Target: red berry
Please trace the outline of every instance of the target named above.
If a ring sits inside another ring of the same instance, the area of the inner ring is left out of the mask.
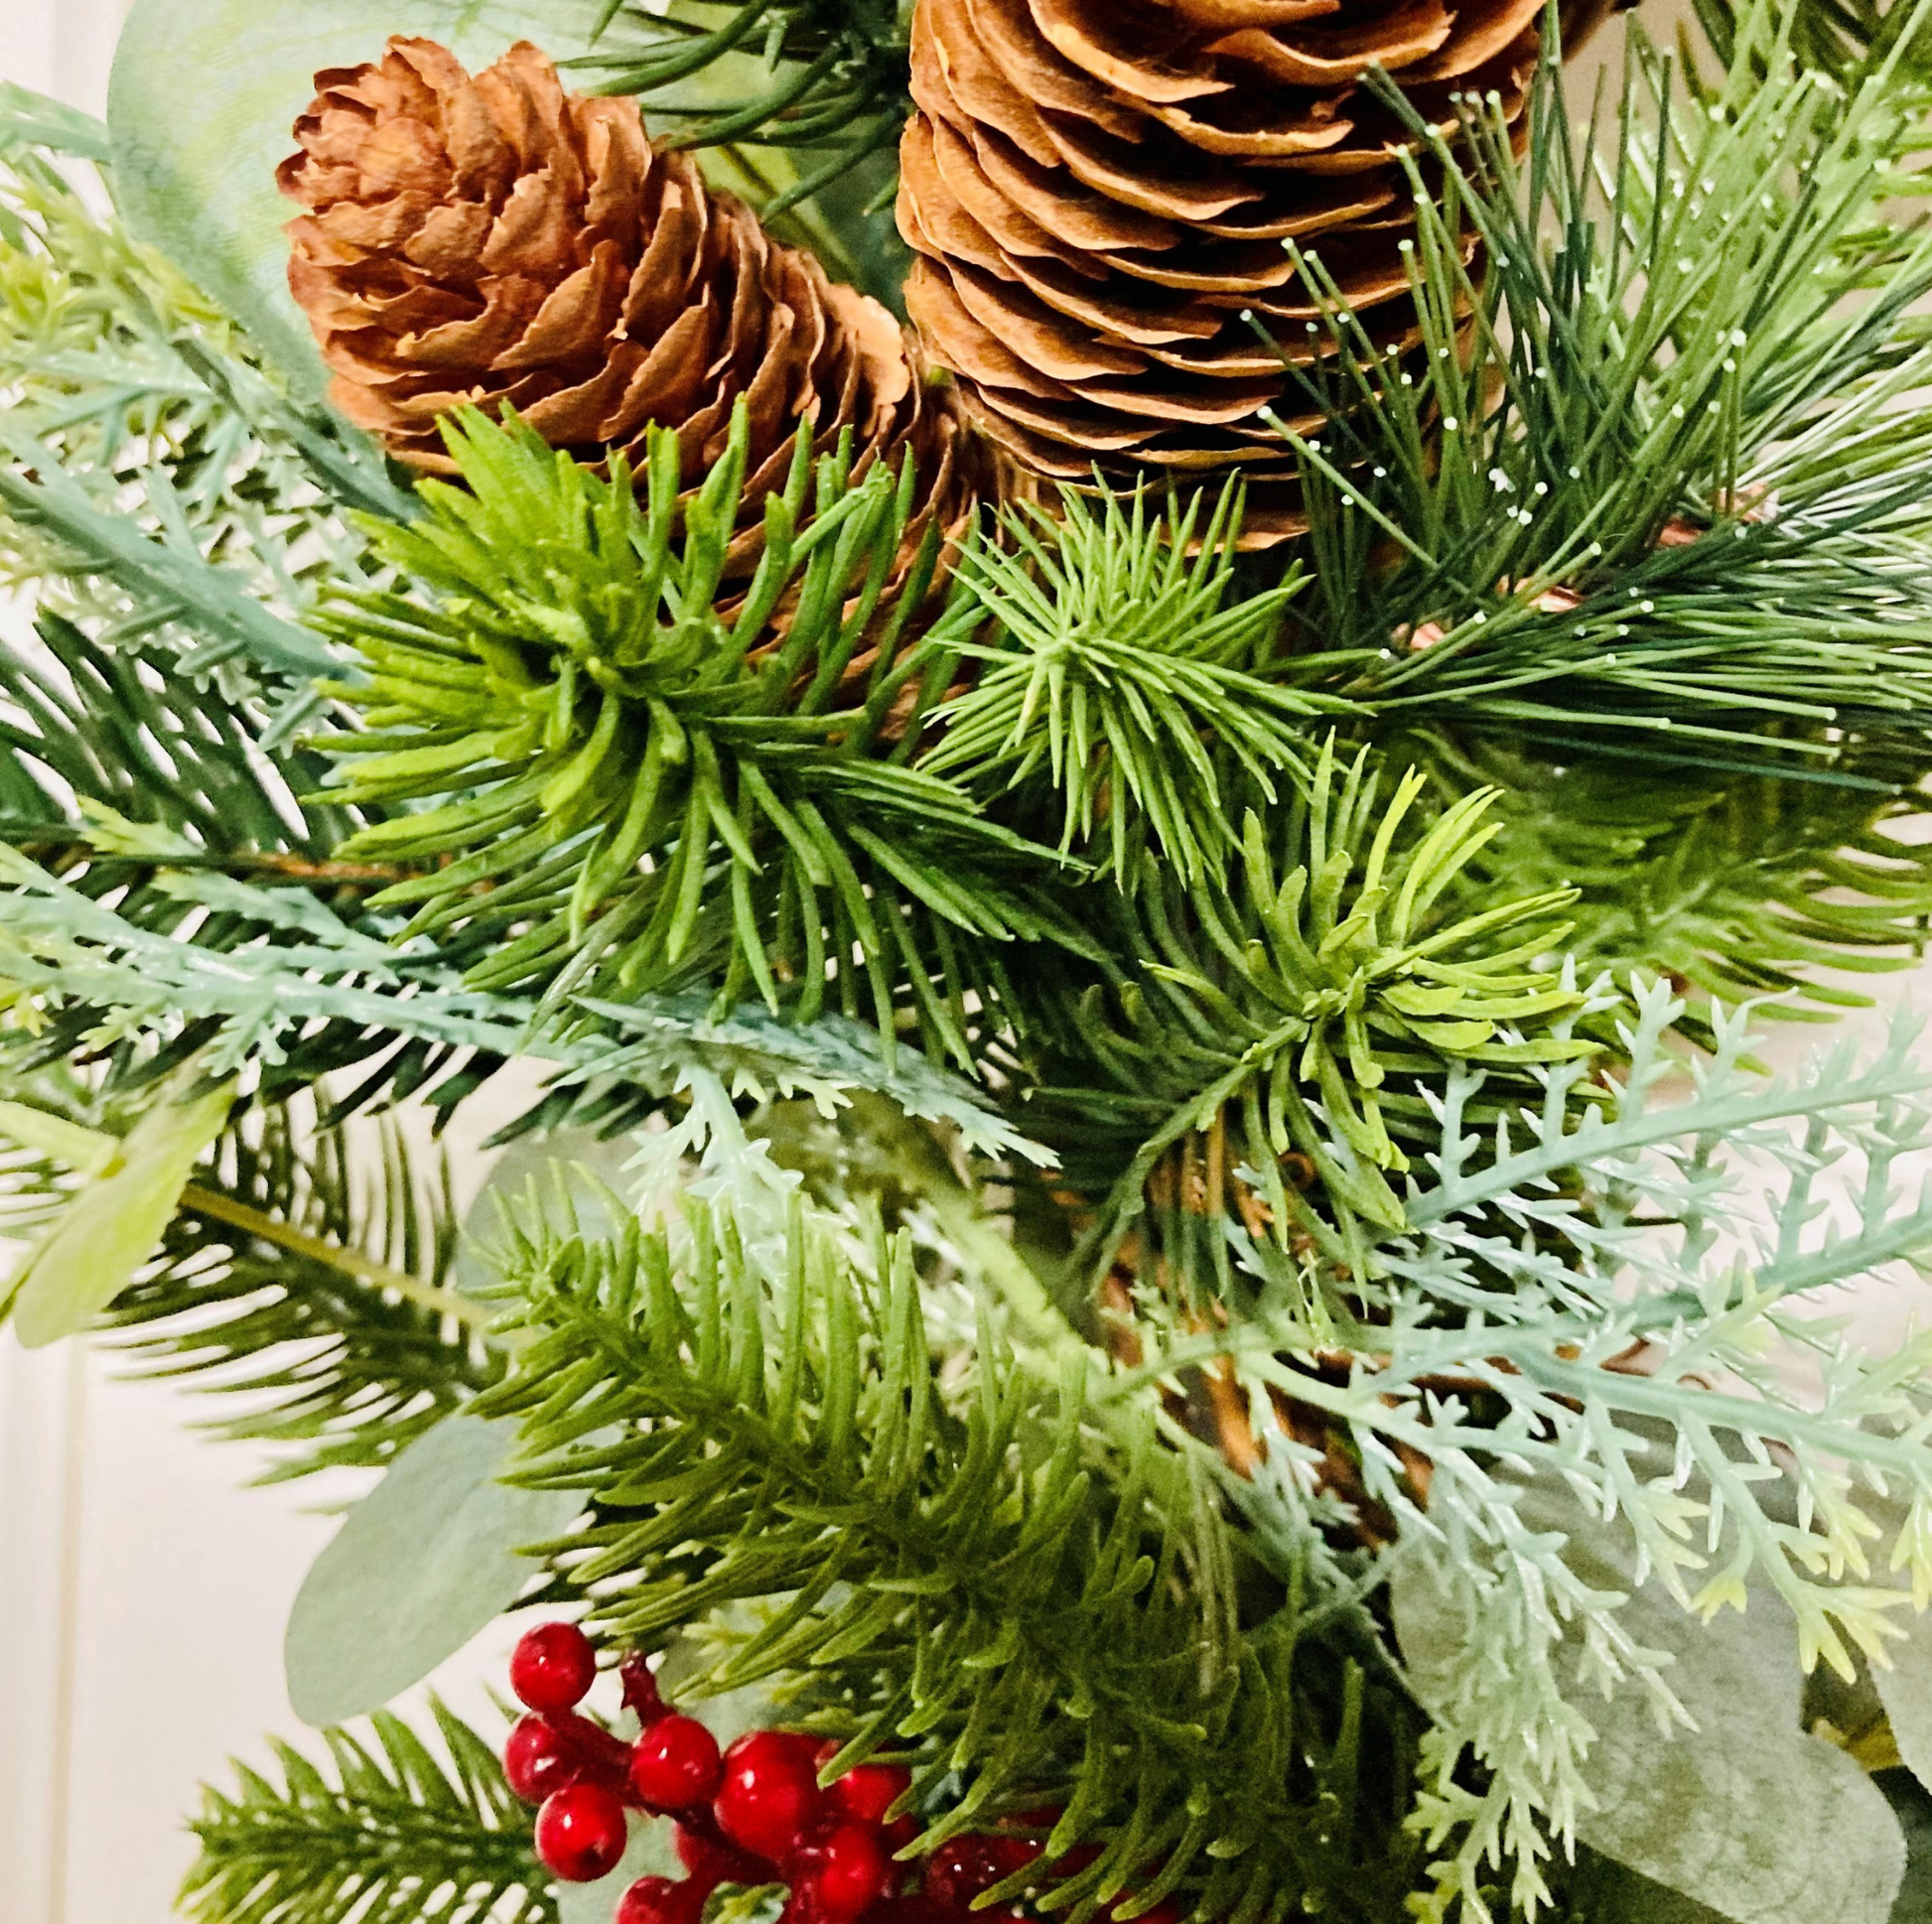
[[[712,1807],[719,1827],[729,1841],[774,1864],[782,1863],[818,1810],[820,1797],[809,1750],[785,1733],[761,1730],[745,1733],[724,1754],[722,1780]]]
[[[895,1876],[883,1838],[877,1826],[848,1818],[835,1824],[823,1836],[810,1841],[799,1853],[803,1886],[809,1887],[811,1908],[833,1924],[849,1924],[890,1893]]]
[[[593,1646],[575,1624],[555,1622],[533,1628],[518,1641],[511,1659],[509,1676],[513,1693],[531,1711],[553,1714],[573,1708],[587,1696],[596,1678],[596,1655]]]
[[[687,1881],[676,1881],[660,1876],[643,1876],[629,1886],[620,1900],[613,1924],[696,1924],[702,1914],[708,1892]]]
[[[722,1771],[721,1755],[715,1738],[701,1722],[680,1715],[666,1715],[648,1725],[632,1749],[629,1771],[630,1787],[648,1808],[663,1813],[689,1811],[709,1801],[718,1790]]]
[[[866,1823],[884,1825],[892,1805],[911,1786],[911,1773],[900,1766],[862,1762],[831,1783],[828,1794],[846,1815]],[[820,1746],[814,1759],[821,1772],[843,1747],[835,1739]]]
[[[701,1821],[676,1824],[673,1835],[676,1854],[690,1875],[691,1881],[709,1891],[724,1882],[752,1886],[769,1881],[769,1867],[704,1827],[710,1816],[704,1813]]]
[[[609,1874],[622,1857],[627,1842],[627,1823],[622,1805],[609,1790],[595,1784],[581,1783],[557,1791],[543,1805],[535,1825],[535,1848],[540,1860],[563,1882],[591,1883]]]
[[[926,1861],[922,1881],[923,1893],[950,1909],[964,1912],[978,1896],[1022,1868],[1038,1854],[1022,1840],[979,1834],[956,1836],[940,1846]]]
[[[533,1714],[520,1718],[506,1739],[503,1758],[505,1775],[513,1793],[524,1802],[538,1806],[556,1792],[580,1780],[583,1774],[583,1763],[563,1734],[543,1718]]]
[[[1146,1910],[1140,1912],[1136,1918],[1129,1920],[1127,1924],[1180,1924],[1186,1914],[1180,1906],[1172,1900],[1162,1900]],[[1130,1899],[1123,1896],[1108,1914],[1110,1918],[1118,1918],[1121,1910]]]

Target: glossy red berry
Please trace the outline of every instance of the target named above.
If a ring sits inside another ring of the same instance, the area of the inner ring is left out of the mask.
[[[772,1864],[782,1864],[819,1810],[821,1800],[809,1747],[783,1733],[759,1729],[739,1737],[724,1754],[722,1779],[712,1807],[719,1828],[728,1840]]]
[[[708,1892],[687,1881],[676,1881],[660,1876],[644,1876],[630,1885],[620,1899],[613,1924],[698,1924]]]
[[[513,1794],[528,1804],[539,1805],[556,1792],[580,1780],[584,1773],[583,1762],[561,1732],[534,1713],[519,1719],[506,1740],[503,1756],[505,1776]]]
[[[1030,1863],[1038,1853],[1022,1839],[968,1833],[943,1843],[926,1861],[922,1878],[922,1892],[950,1910],[965,1911],[976,1897]]]
[[[596,1679],[596,1655],[593,1646],[575,1624],[555,1622],[534,1627],[518,1641],[510,1662],[510,1685],[517,1698],[532,1712],[554,1713],[572,1709],[587,1696]]]
[[[647,1727],[632,1748],[629,1775],[630,1786],[644,1806],[662,1813],[685,1812],[706,1804],[718,1791],[722,1774],[721,1750],[711,1732],[694,1718],[674,1714],[658,1718]]]
[[[892,1805],[911,1786],[910,1772],[898,1766],[863,1762],[830,1783],[828,1794],[837,1807],[847,1816],[866,1823],[884,1825]],[[820,1746],[813,1761],[821,1772],[827,1767],[842,1746],[835,1739]],[[901,1818],[890,1828],[896,1832],[907,1822]],[[895,1837],[895,1846],[908,1840]]]
[[[803,1884],[809,1888],[809,1905],[829,1924],[850,1924],[889,1894],[896,1875],[878,1826],[846,1818],[804,1846],[799,1854]]]
[[[535,1828],[535,1847],[538,1857],[561,1881],[577,1883],[593,1882],[609,1874],[622,1857],[627,1842],[627,1823],[621,1802],[609,1790],[596,1784],[578,1783],[552,1794],[539,1812]]]

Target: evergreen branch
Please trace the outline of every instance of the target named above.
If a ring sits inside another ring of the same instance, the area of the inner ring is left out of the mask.
[[[893,151],[910,107],[908,24],[897,0],[697,0],[670,19],[638,0],[609,0],[605,24],[621,17],[657,40],[605,53],[595,51],[567,65],[601,70],[601,86],[608,92],[644,95],[649,113],[689,121],[682,141],[693,146],[748,140],[779,147],[825,150],[824,176],[859,166],[869,155]],[[717,80],[710,101],[664,99],[663,89],[709,78]],[[807,182],[787,197],[787,206],[824,184]]]
[[[247,1411],[207,1425],[224,1437],[271,1443],[276,1453],[264,1480],[282,1480],[336,1465],[380,1466],[423,1431],[500,1375],[500,1361],[478,1340],[488,1312],[447,1287],[458,1239],[447,1166],[439,1187],[422,1182],[399,1133],[384,1131],[371,1180],[350,1178],[350,1141],[342,1131],[301,1130],[285,1108],[246,1117],[216,1146],[212,1164],[187,1186],[159,1247],[97,1321],[144,1374],[180,1379]],[[93,1161],[92,1144],[113,1149],[145,1107],[132,1094],[7,1079],[32,1101],[1,1105],[0,1133],[41,1142],[36,1153],[8,1156],[0,1173],[0,1206],[9,1236],[47,1224],[62,1209],[99,1207],[83,1183],[76,1192],[68,1165]],[[75,1142],[55,1161],[44,1138],[71,1128]]]
[[[1302,583],[1294,570],[1274,589],[1227,607],[1243,508],[1238,484],[1228,487],[1201,528],[1202,496],[1150,518],[1144,492],[1128,506],[1102,484],[1100,512],[1070,492],[1056,515],[1009,509],[1003,520],[1008,549],[977,537],[959,563],[962,599],[927,643],[980,664],[970,687],[932,712],[939,738],[919,765],[982,792],[1035,789],[1015,804],[1019,819],[1043,818],[1042,833],[1094,860],[1099,872],[1132,887],[1147,842],[1189,883],[1233,847],[1238,792],[1272,805],[1278,786],[1306,782],[1305,737],[1311,717],[1347,711],[1336,698],[1281,685],[1293,665],[1278,647],[1282,613]],[[996,625],[988,640],[973,638],[990,616]]]
[[[1634,971],[1661,975],[1694,1005],[1764,998],[1765,1018],[1825,1021],[1839,1010],[1870,1001],[1841,977],[1909,969],[1922,954],[1932,905],[1932,851],[1918,833],[1923,804],[1910,792],[1918,767],[1916,756],[1871,746],[1833,745],[1834,768],[1817,779],[1790,778],[1771,771],[1698,770],[1675,760],[1633,781],[1629,756],[1581,752],[1557,771],[1495,737],[1459,744],[1441,739],[1419,746],[1450,796],[1493,784],[1503,831],[1472,865],[1467,900],[1487,900],[1495,889],[1575,889],[1568,948],[1581,969],[1628,980]]]
[[[1517,1513],[1526,1478],[1554,1479],[1602,1519],[1625,1518],[1643,1564],[1685,1608],[1707,1615],[1744,1602],[1747,1581],[1774,1591],[1794,1613],[1801,1662],[1882,1661],[1896,1611],[1932,1593],[1932,1408],[1923,1387],[1932,1338],[1877,1359],[1853,1349],[1835,1317],[1807,1314],[1820,1292],[1932,1261],[1932,1195],[1899,1188],[1932,1136],[1932,1074],[1911,1059],[1915,1026],[1901,1022],[1876,1059],[1860,1065],[1841,1047],[1782,1084],[1751,1071],[1743,1024],[1719,1012],[1689,1098],[1661,1100],[1684,1061],[1667,1043],[1683,1008],[1656,987],[1639,994],[1623,1077],[1607,1100],[1577,1110],[1567,1098],[1578,1065],[1549,1067],[1543,1104],[1473,1125],[1481,1074],[1458,1066],[1442,1093],[1440,1144],[1403,1199],[1407,1228],[1380,1241],[1354,1281],[1374,1310],[1353,1351],[1310,1367],[1303,1292],[1264,1265],[1229,1327],[1198,1334],[1177,1308],[1150,1301],[1137,1333],[1145,1355],[1121,1392],[1229,1358],[1256,1393],[1252,1432],[1262,1448],[1333,1435],[1358,1468],[1357,1514],[1402,1539],[1458,1584],[1482,1649],[1460,1675],[1431,1753],[1438,1768],[1418,1815],[1436,1844],[1460,1837],[1444,1870],[1473,1915],[1486,1915],[1488,1869],[1515,1860],[1514,1904],[1531,1911],[1544,1902],[1545,1826],[1566,1836],[1584,1797],[1588,1716],[1557,1690],[1548,1659],[1564,1619],[1575,1619],[1597,1676],[1639,1682],[1668,1710],[1669,1680],[1617,1625],[1618,1596],[1591,1593],[1562,1568],[1563,1535],[1527,1529]],[[1828,1201],[1823,1172],[1851,1161],[1862,1178],[1843,1201]],[[1465,1755],[1491,1773],[1479,1790],[1455,1777]],[[1794,1390],[1799,1362],[1818,1375],[1818,1392]],[[1252,1511],[1281,1501],[1267,1486],[1244,1499]],[[1910,1592],[1881,1579],[1885,1564],[1910,1575]]]
[[[258,666],[284,675],[310,677],[329,672],[336,660],[322,640],[271,613],[243,589],[234,577],[208,564],[193,544],[148,537],[117,516],[98,509],[65,474],[56,453],[26,433],[0,422],[0,449],[20,473],[0,467],[0,500],[23,526],[52,535],[75,557],[70,571],[110,581],[153,618],[191,624],[213,645],[201,657],[207,663],[237,652]],[[158,472],[148,477],[149,499],[165,501],[168,483]]]
[[[202,1849],[179,1900],[185,1915],[203,1924],[412,1924],[428,1916],[448,1924],[556,1924],[556,1898],[532,1851],[528,1816],[510,1795],[493,1748],[439,1702],[430,1708],[441,1756],[399,1718],[384,1712],[372,1718],[372,1741],[339,1729],[325,1733],[331,1764],[321,1767],[284,1742],[274,1744],[279,1781],[237,1764],[234,1793],[208,1789],[194,1828]]]
[[[1613,155],[1594,161],[1547,60],[1530,105],[1533,163],[1518,162],[1501,118],[1468,104],[1459,143],[1413,124],[1430,151],[1416,173],[1419,231],[1411,268],[1427,363],[1381,344],[1333,299],[1334,371],[1307,376],[1330,424],[1317,437],[1296,437],[1314,504],[1317,628],[1342,647],[1380,648],[1335,684],[1387,717],[1438,714],[1524,733],[1613,729],[1688,758],[1791,721],[1883,736],[1923,732],[1932,624],[1922,556],[1932,426],[1908,398],[1927,365],[1912,306],[1932,285],[1932,236],[1882,224],[1902,110],[1880,75],[1866,76],[1849,100],[1781,53],[1760,85],[1737,75],[1707,102],[1688,92],[1637,36]],[[1464,229],[1481,236],[1489,264],[1479,288],[1462,265]],[[1367,565],[1370,545],[1393,540],[1406,560],[1392,572]]]
[[[0,102],[0,385],[9,393],[8,436],[0,474],[0,565],[59,594],[65,612],[111,634],[159,632],[203,662],[253,655],[303,677],[327,666],[319,642],[285,618],[306,608],[320,583],[359,576],[359,547],[342,528],[338,502],[407,512],[372,446],[325,413],[301,410],[275,392],[226,322],[158,256],[139,246],[36,150],[50,141],[69,151],[89,146],[89,131],[24,95]]]
[[[448,437],[468,489],[424,483],[425,519],[369,531],[410,589],[358,598],[327,618],[369,668],[367,688],[336,691],[364,711],[368,730],[323,740],[344,762],[336,793],[397,811],[339,847],[339,859],[414,863],[420,871],[372,900],[415,910],[405,932],[476,944],[471,985],[629,999],[721,976],[724,1004],[753,995],[809,1023],[829,999],[872,1018],[889,1060],[902,1007],[932,1052],[972,1067],[970,991],[992,998],[1001,976],[990,950],[1015,939],[1077,938],[1034,879],[1043,852],[984,818],[973,798],[929,771],[883,763],[894,727],[911,731],[950,670],[921,652],[900,660],[899,639],[930,583],[940,531],[927,528],[920,563],[889,614],[880,599],[909,537],[912,478],[877,467],[853,482],[842,454],[813,465],[803,431],[785,487],[766,496],[761,550],[750,583],[726,584],[745,471],[749,415],[740,407],[728,452],[680,515],[677,436],[653,430],[644,507],[621,461],[605,481],[523,429],[465,416]]]
[[[525,1336],[512,1375],[478,1408],[521,1421],[528,1460],[519,1481],[587,1492],[595,1506],[589,1528],[552,1548],[556,1566],[615,1639],[650,1646],[744,1604],[766,1606],[755,1632],[722,1645],[699,1690],[794,1675],[807,1721],[847,1738],[853,1760],[879,1747],[914,1756],[915,1794],[955,1782],[925,1845],[1058,1795],[1067,1800],[1038,1864],[1000,1887],[1008,1895],[1085,1839],[1101,1851],[1054,1885],[1051,1905],[1078,1924],[1130,1888],[1134,1914],[1173,1888],[1196,1894],[1205,1914],[1251,1920],[1313,1880],[1368,1916],[1397,1902],[1404,1865],[1384,1838],[1342,1877],[1329,1855],[1353,1848],[1321,1812],[1361,1796],[1305,1669],[1288,1670],[1304,1631],[1297,1597],[1253,1571],[1241,1623],[1228,1611],[1243,1552],[1181,1458],[1157,1447],[1144,1422],[1118,1457],[1085,1435],[1079,1366],[1054,1390],[1029,1377],[986,1308],[969,1357],[934,1356],[906,1238],[880,1249],[863,1267],[793,1200],[775,1233],[769,1207],[747,1220],[686,1195],[669,1224],[648,1231],[626,1218],[614,1242],[587,1242],[569,1221],[525,1213],[497,1260]]]
[[[1190,892],[1173,872],[1152,872],[1136,897],[1116,896],[1108,953],[1144,959],[1112,992],[1066,980],[1068,1001],[1037,1096],[1076,1186],[1096,1172],[1107,1200],[1090,1240],[1100,1262],[1112,1261],[1129,1222],[1148,1213],[1147,1184],[1161,1159],[1196,1137],[1209,1139],[1217,1168],[1203,1207],[1172,1197],[1173,1222],[1145,1224],[1196,1280],[1228,1282],[1228,1255],[1216,1231],[1227,1180],[1244,1162],[1260,1185],[1258,1205],[1283,1249],[1311,1235],[1335,1258],[1355,1246],[1358,1219],[1392,1231],[1405,1217],[1384,1173],[1410,1167],[1402,1144],[1431,1140],[1431,1091],[1459,1066],[1478,1063],[1527,1091],[1540,1064],[1586,1061],[1598,1051],[1571,1027],[1592,1000],[1537,959],[1561,947],[1570,890],[1453,907],[1458,880],[1499,832],[1486,790],[1467,793],[1433,820],[1419,818],[1425,776],[1411,767],[1386,799],[1369,750],[1340,766],[1331,741],[1322,748],[1307,800],[1281,820],[1273,848],[1257,813],[1246,816],[1238,858]],[[1283,1170],[1292,1156],[1319,1179],[1313,1201]],[[1330,1310],[1311,1301],[1317,1330]]]
[[[158,1033],[178,1049],[184,1034],[207,1049],[211,1075],[256,1062],[267,1090],[308,1085],[323,1071],[381,1057],[366,1088],[337,1114],[371,1098],[387,1078],[407,1079],[404,1095],[442,1077],[445,1107],[467,1097],[513,1055],[556,1064],[560,1080],[524,1125],[555,1127],[594,1115],[608,1131],[651,1113],[694,1065],[708,1066],[745,1094],[810,1095],[828,1114],[855,1088],[880,1092],[916,1117],[955,1128],[969,1151],[1038,1163],[1052,1160],[965,1083],[908,1049],[887,1064],[862,1027],[827,1015],[810,1024],[781,1021],[753,1006],[719,1014],[709,992],[567,1008],[557,1020],[538,1022],[529,1004],[463,989],[437,961],[400,952],[344,923],[309,889],[253,887],[209,872],[161,871],[154,890],[191,917],[214,908],[229,938],[217,947],[138,924],[0,845],[7,919],[0,931],[0,998],[52,1031],[56,1055],[77,1045]],[[48,1038],[22,1034],[15,1048],[47,1056]]]

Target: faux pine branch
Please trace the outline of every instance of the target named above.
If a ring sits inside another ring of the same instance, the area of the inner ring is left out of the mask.
[[[553,1924],[558,1914],[552,1889],[530,1847],[527,1818],[505,1786],[492,1744],[440,1704],[434,1704],[429,1740],[395,1716],[379,1716],[367,1735],[345,1730],[327,1731],[328,1762],[320,1765],[289,1744],[276,1744],[276,1777],[241,1768],[233,1791],[209,1790],[193,1827],[201,1850],[181,1896],[184,1914],[205,1924],[345,1924],[363,1919],[399,1924],[430,1914],[457,1924],[508,1919],[513,1924]]]

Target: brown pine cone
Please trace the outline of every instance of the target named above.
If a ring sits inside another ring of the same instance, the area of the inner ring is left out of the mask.
[[[1274,406],[1309,432],[1321,424],[1295,402],[1280,358],[1241,316],[1250,310],[1289,355],[1308,363],[1326,348],[1328,336],[1309,332],[1320,309],[1283,244],[1290,238],[1313,253],[1383,346],[1418,337],[1400,243],[1416,231],[1412,189],[1401,167],[1402,125],[1361,81],[1378,61],[1432,125],[1453,126],[1452,94],[1497,91],[1513,124],[1521,121],[1543,0],[1475,0],[1454,12],[1439,0],[919,0],[913,28],[914,116],[904,136],[899,224],[918,254],[907,302],[931,357],[960,376],[964,409],[1028,473],[1079,482],[1099,465],[1129,481],[1143,472],[1244,469],[1250,480],[1249,540],[1260,543],[1300,530],[1293,463],[1260,412]]]
[[[764,493],[782,481],[800,422],[810,421],[821,452],[852,430],[855,473],[913,452],[925,500],[914,539],[935,511],[949,527],[971,510],[959,461],[964,441],[947,397],[927,384],[904,331],[877,301],[831,281],[812,256],[774,242],[747,206],[706,187],[690,157],[652,147],[635,100],[567,95],[549,59],[526,43],[472,78],[450,52],[428,40],[392,38],[381,61],[318,73],[318,96],[294,128],[301,148],[277,172],[282,191],[309,210],[291,223],[290,287],[312,322],[341,409],[413,467],[448,473],[437,420],[455,406],[510,404],[547,441],[593,463],[619,448],[640,463],[648,425],[676,427],[689,485],[724,452],[736,402],[747,403],[752,431],[741,547],[755,549]]]

